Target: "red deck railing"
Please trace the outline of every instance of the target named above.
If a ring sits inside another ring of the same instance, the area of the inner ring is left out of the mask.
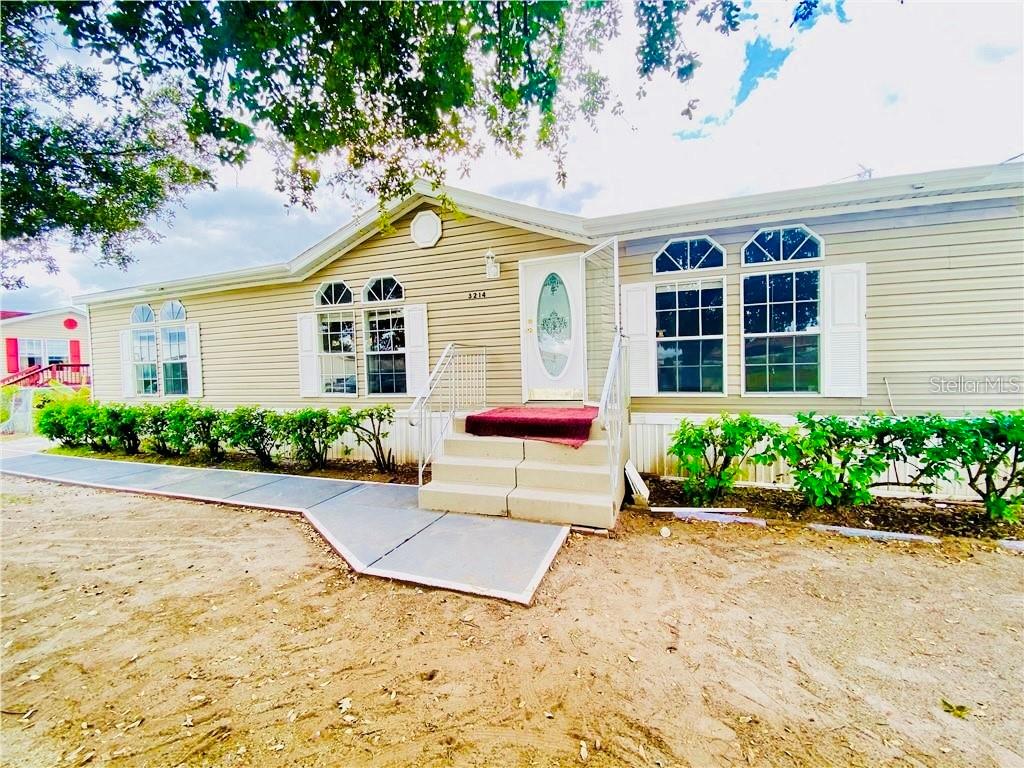
[[[72,387],[77,387],[90,384],[89,364],[75,363],[57,363],[46,365],[37,365],[8,375],[0,381],[0,386],[15,385],[26,387],[42,387],[53,381]]]

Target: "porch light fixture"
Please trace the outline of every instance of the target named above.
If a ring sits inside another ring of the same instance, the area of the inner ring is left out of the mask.
[[[486,279],[495,279],[499,277],[500,273],[500,265],[497,260],[495,255],[491,249],[488,249],[484,256],[485,260],[485,275]]]

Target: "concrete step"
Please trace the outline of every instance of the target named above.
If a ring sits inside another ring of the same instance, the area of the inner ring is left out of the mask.
[[[454,483],[433,480],[419,489],[419,505],[422,509],[472,514],[507,516],[508,511],[506,498],[514,486]]]
[[[524,456],[523,440],[501,437],[485,437],[456,433],[444,438],[444,456],[454,456],[516,460],[521,460]]]
[[[584,493],[577,491],[527,488],[519,487],[510,492],[507,500],[509,515],[514,518],[552,523],[580,525],[601,528],[611,528],[615,525],[616,512],[610,493]]]
[[[545,462],[557,465],[602,465],[607,466],[608,458],[608,445],[605,439],[596,440],[591,439],[578,448],[556,443],[536,440],[524,440],[524,458],[529,461]]]
[[[523,460],[516,468],[516,487],[592,492],[608,487],[610,483],[608,467],[603,465],[577,464],[558,464],[533,460]]]
[[[522,459],[489,458],[476,456],[445,455],[433,461],[432,468],[432,479],[444,483],[463,483],[514,487],[516,483],[516,469]]]

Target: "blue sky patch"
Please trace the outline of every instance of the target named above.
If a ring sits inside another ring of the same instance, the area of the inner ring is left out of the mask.
[[[745,67],[740,76],[739,87],[734,103],[738,107],[750,96],[761,80],[768,78],[775,79],[781,67],[792,51],[793,47],[775,48],[767,37],[759,36],[752,42],[746,43],[745,56]]]
[[[989,43],[978,46],[975,50],[975,54],[978,59],[985,63],[998,64],[1002,62],[1019,51],[1021,47],[1010,45],[998,45]]]
[[[886,91],[883,97],[883,102],[884,106],[889,107],[896,105],[901,99],[901,95],[895,91]]]

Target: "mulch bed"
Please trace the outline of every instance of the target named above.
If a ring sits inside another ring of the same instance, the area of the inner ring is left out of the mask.
[[[412,464],[399,464],[393,472],[381,473],[372,461],[348,459],[328,461],[326,469],[309,471],[303,464],[285,459],[280,459],[276,467],[262,470],[254,459],[238,454],[230,454],[222,461],[215,463],[207,462],[199,456],[165,457],[148,453],[142,453],[131,456],[116,452],[105,453],[92,451],[86,448],[70,448],[54,447],[45,452],[52,454],[181,466],[200,467],[289,474],[333,479],[358,480],[416,485],[418,481],[418,467]],[[430,473],[428,468],[424,474],[424,483],[429,481]]]
[[[824,524],[929,535],[1003,539],[1024,539],[1024,523],[993,522],[980,503],[937,499],[926,497],[876,497],[870,505],[834,508],[815,508],[807,504],[798,492],[783,488],[746,487],[738,487],[711,506],[718,507],[743,507],[753,516],[771,520]],[[645,474],[644,478],[651,492],[650,506],[696,506],[684,493],[681,484],[674,480]]]

